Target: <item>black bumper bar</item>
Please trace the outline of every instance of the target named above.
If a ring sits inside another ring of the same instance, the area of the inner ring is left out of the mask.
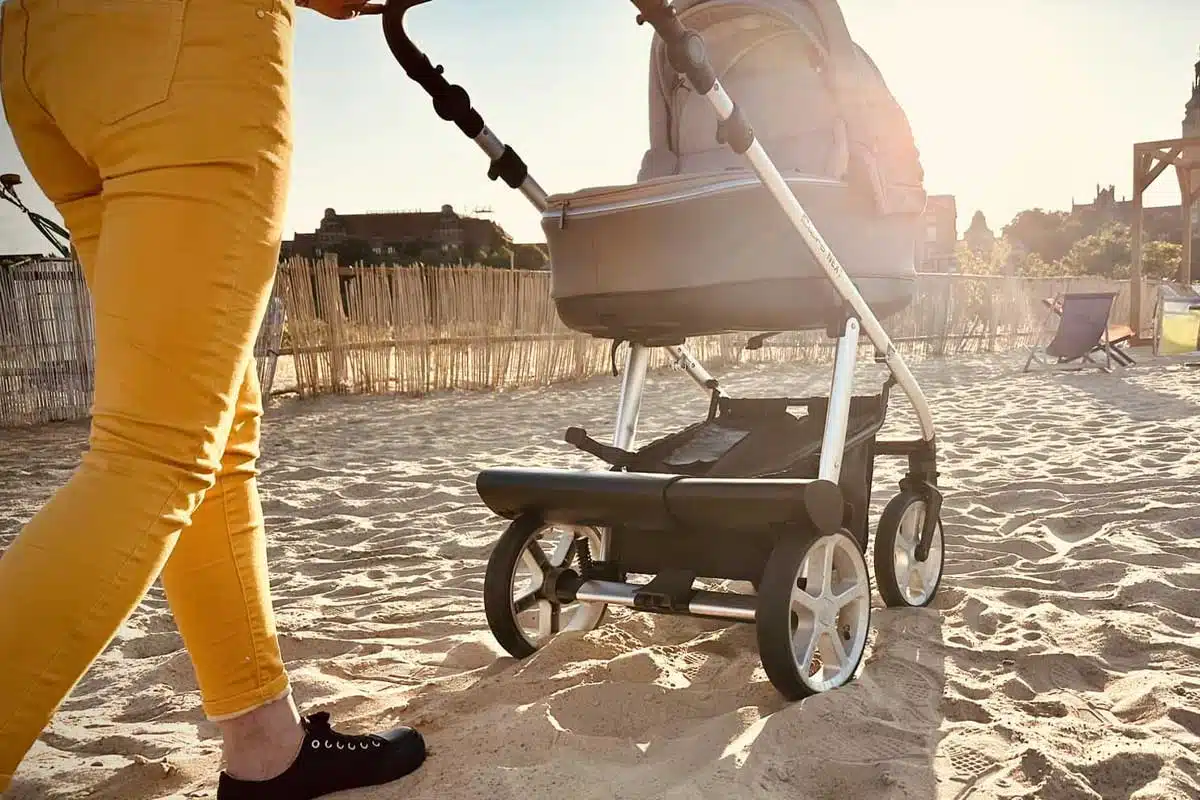
[[[598,472],[505,467],[484,470],[477,476],[476,487],[481,500],[495,513],[510,520],[524,514],[535,514],[546,523],[567,525],[616,526],[666,530],[690,527],[734,531],[750,531],[790,525],[806,525],[822,533],[831,533],[842,527],[844,504],[841,488],[824,480],[775,479],[704,478],[654,473]]]

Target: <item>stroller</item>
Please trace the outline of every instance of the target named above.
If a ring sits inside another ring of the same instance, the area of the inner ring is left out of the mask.
[[[448,82],[404,32],[404,13],[427,0],[389,0],[382,13],[385,38],[395,58],[432,98],[435,111],[477,143],[490,160],[489,177],[521,191],[543,217],[557,313],[569,328],[629,345],[611,445],[571,427],[565,439],[608,466],[594,471],[505,467],[482,470],[475,484],[482,502],[509,523],[492,550],[485,573],[484,603],[489,629],[514,658],[529,657],[560,631],[589,631],[600,624],[608,606],[754,623],[763,671],[789,701],[840,687],[858,673],[872,620],[868,514],[875,456],[907,456],[909,469],[875,528],[874,582],[888,607],[928,606],[940,583],[944,556],[934,427],[926,399],[878,320],[908,306],[915,281],[915,246],[925,201],[923,176],[907,122],[868,56],[853,43],[834,0],[631,0],[655,32],[650,59],[651,141],[636,183],[547,197],[516,152],[489,130],[464,89]],[[687,338],[732,331],[766,335],[823,328],[837,342],[829,397],[734,398],[688,353]],[[634,448],[651,348],[659,347],[710,396],[706,416],[676,432]],[[918,414],[920,439],[878,442],[892,390],[898,384]],[[853,382],[863,330],[890,373],[878,395],[855,396]],[[698,589],[697,580],[750,582],[755,593]]]

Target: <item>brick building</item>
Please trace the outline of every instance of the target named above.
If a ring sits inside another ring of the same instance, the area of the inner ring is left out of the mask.
[[[1195,66],[1191,97],[1185,107],[1185,115],[1182,125],[1182,137],[1200,139],[1200,60]],[[1192,258],[1191,273],[1194,278],[1200,277],[1200,231],[1200,204],[1195,204],[1191,210],[1193,233]],[[1191,148],[1186,155],[1193,160],[1200,160],[1200,146]],[[1193,170],[1191,176],[1192,187],[1195,188],[1200,179],[1200,170]]]
[[[917,247],[917,256],[918,270],[924,272],[939,272],[944,273],[956,271],[955,251],[958,240],[956,199],[954,195],[928,195],[920,237]]]
[[[1076,203],[1072,199],[1071,214],[1084,218],[1092,214],[1102,220],[1119,222],[1131,226],[1134,220],[1134,209],[1132,200],[1124,199],[1116,199],[1114,186],[1102,187],[1097,185],[1095,198],[1089,203],[1084,204]],[[1166,241],[1178,244],[1182,242],[1182,232],[1183,228],[1180,206],[1176,204],[1171,206],[1148,206],[1143,209],[1143,230],[1146,241]]]
[[[283,243],[281,259],[292,257],[317,259],[335,253],[343,264],[403,264],[420,262],[427,264],[484,264],[530,269],[544,269],[546,260],[544,250],[537,245],[515,244],[507,233],[496,223],[487,219],[458,215],[449,204],[437,212],[391,212],[356,214],[340,214],[332,208],[326,210],[318,228],[310,233],[297,233],[294,238]]]

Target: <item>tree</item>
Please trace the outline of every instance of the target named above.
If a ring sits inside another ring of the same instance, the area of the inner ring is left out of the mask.
[[[993,242],[992,246],[984,250],[976,249],[965,238],[956,245],[956,256],[960,273],[971,275],[997,275],[1010,274],[1016,261],[1011,244],[1003,239]]]
[[[1027,254],[1035,254],[1048,263],[1060,261],[1066,257],[1071,248],[1084,234],[1083,222],[1064,211],[1048,212],[1039,208],[1020,212],[1002,231],[1002,236]]]
[[[1073,213],[1036,208],[1019,212],[1003,230],[992,251],[978,246],[987,231],[986,221],[979,211],[974,215],[958,252],[963,272],[978,274],[1015,274],[1031,277],[1049,277],[1069,275],[1086,275],[1116,279],[1128,279],[1132,272],[1132,243],[1130,227],[1113,219],[1104,209],[1084,208]],[[1153,240],[1145,243],[1143,250],[1143,275],[1148,278],[1171,278],[1177,275],[1183,257],[1180,244]]]
[[[1130,227],[1122,223],[1108,222],[1097,232],[1079,239],[1070,248],[1063,261],[1063,266],[1068,274],[1081,275],[1092,275],[1113,278],[1130,278],[1132,260]]]
[[[1142,269],[1144,277],[1173,279],[1178,275],[1182,262],[1182,245],[1174,243],[1161,241],[1152,241],[1144,244],[1143,249]]]
[[[1024,255],[1018,262],[1017,274],[1026,277],[1057,277],[1063,274],[1060,262],[1048,263],[1039,255],[1035,253]]]

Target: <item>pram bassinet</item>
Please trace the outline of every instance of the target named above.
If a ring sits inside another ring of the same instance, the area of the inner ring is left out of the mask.
[[[725,173],[666,177],[624,187],[603,187],[552,197],[542,223],[551,254],[552,292],[559,315],[567,326],[600,337],[654,344],[682,342],[687,337],[732,331],[798,330],[827,326],[840,312],[842,299],[810,252],[797,244],[797,232],[753,173]],[[903,309],[910,301],[915,275],[913,220],[907,215],[876,215],[845,182],[821,177],[785,175],[785,179],[879,319]]]
[[[825,326],[840,314],[841,298],[774,199],[739,155],[723,144],[707,99],[691,90],[670,65],[661,38],[655,38],[650,57],[650,142],[636,184],[594,188],[550,197],[542,223],[550,251],[554,301],[567,326],[600,337],[659,344],[724,331],[798,330]],[[755,125],[755,134],[877,317],[888,317],[909,304],[915,278],[916,239],[925,199],[920,165],[907,121],[869,57],[851,41],[836,4],[818,0],[676,0],[680,20],[702,32],[717,74]]]

